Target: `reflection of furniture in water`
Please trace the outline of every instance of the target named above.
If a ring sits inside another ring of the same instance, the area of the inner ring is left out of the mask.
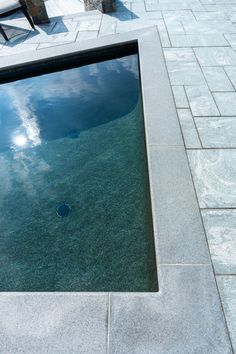
[[[3,17],[8,16],[14,13],[19,10],[21,10],[24,14],[25,16],[28,20],[32,28],[34,28],[34,25],[32,20],[28,12],[28,10],[25,3],[23,1],[13,0],[0,0],[0,17]],[[4,30],[0,24],[0,31],[4,38],[4,39],[8,41],[9,40]]]

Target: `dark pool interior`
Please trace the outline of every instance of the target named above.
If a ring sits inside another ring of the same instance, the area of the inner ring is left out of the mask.
[[[0,273],[0,291],[157,291],[157,277],[144,132],[138,61],[138,54],[132,54],[124,57],[31,77],[6,83],[0,85]]]

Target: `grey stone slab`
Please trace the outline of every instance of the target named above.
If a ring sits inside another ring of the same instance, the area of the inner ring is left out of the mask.
[[[160,43],[157,46],[159,39],[156,31],[156,33],[152,43],[149,41],[145,42],[143,41],[139,42],[139,52],[140,64],[141,80],[143,99],[143,107],[145,118],[145,122],[147,134],[146,138],[148,144],[165,146],[169,145],[176,146],[182,146],[183,142],[181,134],[176,110],[164,60]]]
[[[188,20],[195,20],[192,10],[177,10],[173,11],[163,11],[163,17],[165,20],[168,19],[172,19],[177,21]]]
[[[235,23],[236,21],[236,12],[231,12],[227,14],[229,19],[231,20],[231,22]]]
[[[163,18],[162,13],[161,11],[156,11],[148,12],[144,11],[146,12],[135,11],[133,15],[132,14],[133,18],[137,18],[137,17],[145,19],[150,19],[150,20],[154,19],[156,20],[161,19]]]
[[[208,241],[210,249],[211,256],[216,274],[236,274],[236,210],[203,210],[202,215],[204,223]]]
[[[135,19],[131,21],[121,21],[117,22],[116,33],[123,33],[128,32],[134,30],[142,29],[147,28],[151,26],[153,26],[157,24],[156,20],[136,19]]]
[[[173,48],[169,48],[171,49],[165,49],[164,51],[164,55],[167,62],[168,63],[174,63],[179,62],[188,64],[191,63],[196,64],[196,59],[194,53],[192,49],[184,48],[179,49]]]
[[[173,48],[169,49],[164,49],[164,53],[171,82],[172,85],[200,85],[205,84],[205,80],[201,70],[197,62],[192,49],[184,48]]]
[[[210,92],[207,86],[187,86],[185,87],[187,96],[189,101],[191,110],[194,116],[216,116],[220,115],[216,105]]]
[[[171,84],[174,85],[204,85],[206,82],[201,70],[198,64],[196,63],[167,62],[167,66],[170,78]]]
[[[102,295],[71,293],[1,293],[0,298],[0,309],[1,313],[0,326],[0,353],[29,354],[40,354],[44,353],[57,354],[98,353],[96,354],[106,353],[107,335],[107,323],[108,297],[106,294]]]
[[[145,4],[144,0],[142,1],[136,2],[132,2],[131,5],[131,11],[135,13],[136,11],[139,12],[141,11],[144,12],[146,11]]]
[[[206,80],[211,91],[234,91],[234,89],[226,74],[225,73],[224,69],[221,67],[203,67],[203,72],[205,76]]]
[[[210,48],[195,48],[194,50],[197,57],[199,61],[202,66],[219,66],[236,65],[236,54],[231,47],[212,47]]]
[[[212,21],[204,21],[198,20],[200,21],[184,21],[183,24],[185,30],[187,34],[194,34],[198,33],[207,34],[222,34],[231,33],[235,31],[235,28],[231,22],[231,21],[222,20]]]
[[[97,16],[93,18],[89,18],[88,20],[84,20],[79,22],[79,31],[98,31],[101,23],[101,16],[99,19]]]
[[[67,20],[57,21],[55,25],[52,29],[50,33],[53,34],[67,32],[72,31],[72,32],[76,31],[77,27],[78,27],[78,23],[72,20],[73,19],[69,19]]]
[[[171,47],[171,45],[168,33],[167,32],[166,25],[165,27],[165,22],[159,20],[157,24],[160,37],[161,43],[162,43],[162,47],[165,48]]]
[[[75,41],[59,41],[57,42],[56,42],[52,44],[53,43],[48,43],[46,42],[38,45],[37,50],[40,50],[50,48],[54,48],[63,46],[63,45],[72,43]]]
[[[78,35],[76,39],[76,41],[80,41],[85,40],[97,38],[98,34],[98,31],[80,31],[78,34]]]
[[[192,7],[187,1],[177,2],[172,2],[171,1],[164,3],[154,2],[150,3],[146,3],[146,10],[149,11],[158,11],[175,10],[182,10],[191,9]]]
[[[224,35],[218,34],[189,34],[185,35],[170,35],[171,42],[173,47],[199,47],[204,46],[202,47],[211,46],[222,46],[227,45],[227,42],[223,36]]]
[[[213,12],[205,11],[194,11],[194,15],[197,20],[205,20],[210,21],[223,20],[227,20],[228,18],[228,17],[224,12],[218,11],[211,11]]]
[[[137,294],[131,295],[119,294],[111,293],[111,317],[110,350],[110,354],[175,354],[179,353],[184,354],[228,354],[232,353],[218,295],[216,288],[214,277],[209,266],[160,266],[159,273],[162,280],[160,287],[160,292],[146,297]]]
[[[48,35],[44,32],[41,32],[41,33],[37,35],[38,34],[31,33],[29,37],[24,41],[24,44],[32,44],[37,43],[41,45],[41,46],[46,43],[55,46],[53,45],[59,42],[60,43],[72,42],[76,40],[77,35],[78,31],[67,31],[65,32],[57,33]]]
[[[192,115],[189,109],[178,109],[178,113],[181,126],[184,138],[186,148],[201,148],[201,143],[199,139]]]
[[[221,4],[216,4],[204,5],[205,10],[210,11],[219,11],[229,13],[235,11],[236,11],[236,4],[232,4],[225,2],[227,3]]]
[[[188,165],[186,153],[184,148],[162,148],[151,145],[148,150],[150,164],[149,171],[150,179],[153,186],[153,190],[152,201],[155,214],[153,215],[155,228],[155,234],[158,250],[158,264],[200,264],[209,262],[209,256],[204,232],[200,217],[199,210]]]
[[[167,29],[170,35],[171,34],[180,34],[184,35],[185,33],[184,28],[182,24],[179,20],[176,20],[170,17],[166,17],[168,18],[165,18],[165,22]]]
[[[228,327],[233,346],[234,351],[236,351],[236,277],[234,276],[217,276],[217,281],[224,310]]]
[[[221,92],[219,93],[213,93],[214,98],[220,111],[221,115],[226,116],[235,116],[236,114],[236,92]]]
[[[172,86],[173,93],[174,95],[175,103],[177,108],[188,108],[189,106],[186,95],[185,91],[183,86]]]
[[[229,67],[225,67],[225,70],[228,76],[234,87],[235,89],[236,87],[236,66],[227,66]]]
[[[227,150],[218,149],[216,150],[189,150],[188,155],[191,168],[199,202],[201,208],[227,208],[236,207],[236,150],[226,149]]]
[[[226,34],[225,37],[233,49],[236,49],[236,33],[231,34]],[[236,27],[235,30],[234,32],[236,31]]]
[[[10,56],[14,56],[18,54],[32,52],[36,51],[38,44],[20,44],[18,45],[13,47],[9,46],[5,46],[1,49],[0,53],[0,57],[4,57],[8,58]],[[7,58],[6,60],[8,61]]]
[[[101,25],[99,31],[99,36],[101,36],[115,34],[116,30],[117,20],[113,17],[107,15],[103,15]]]
[[[231,118],[229,117],[213,117],[195,118],[196,125],[204,148],[236,148],[236,116]]]

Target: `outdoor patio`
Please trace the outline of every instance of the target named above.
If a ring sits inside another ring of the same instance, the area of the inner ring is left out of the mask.
[[[34,51],[75,42],[81,42],[109,35],[123,33],[154,26],[158,27],[177,110],[193,179],[211,255],[216,280],[233,348],[236,353],[236,51],[236,0],[149,0],[117,1],[117,11],[111,14],[103,14],[97,11],[85,12],[83,3],[76,0],[46,0],[46,5],[51,22],[47,25],[36,26],[37,31],[32,31],[26,19],[19,14],[14,15],[10,18],[0,19],[11,41],[7,42],[0,36],[0,57],[15,56],[19,53]],[[88,353],[85,349],[80,353]]]

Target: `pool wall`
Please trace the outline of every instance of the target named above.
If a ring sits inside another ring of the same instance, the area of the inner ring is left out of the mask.
[[[159,293],[0,293],[1,328],[0,333],[0,352],[24,353],[28,352],[73,353],[146,354],[207,353],[218,354],[232,353],[231,347],[215,281],[208,248],[179,124],[161,46],[157,28],[153,27],[145,31],[136,31],[124,34],[104,37],[95,41],[91,40],[84,43],[59,46],[51,49],[41,50],[34,53],[0,60],[0,75],[5,80],[6,74],[17,68],[24,70],[25,65],[41,63],[47,58],[54,58],[73,54],[91,55],[94,50],[98,53],[114,46],[118,49],[130,43],[138,43],[141,77],[147,153],[155,239],[159,287]]]

